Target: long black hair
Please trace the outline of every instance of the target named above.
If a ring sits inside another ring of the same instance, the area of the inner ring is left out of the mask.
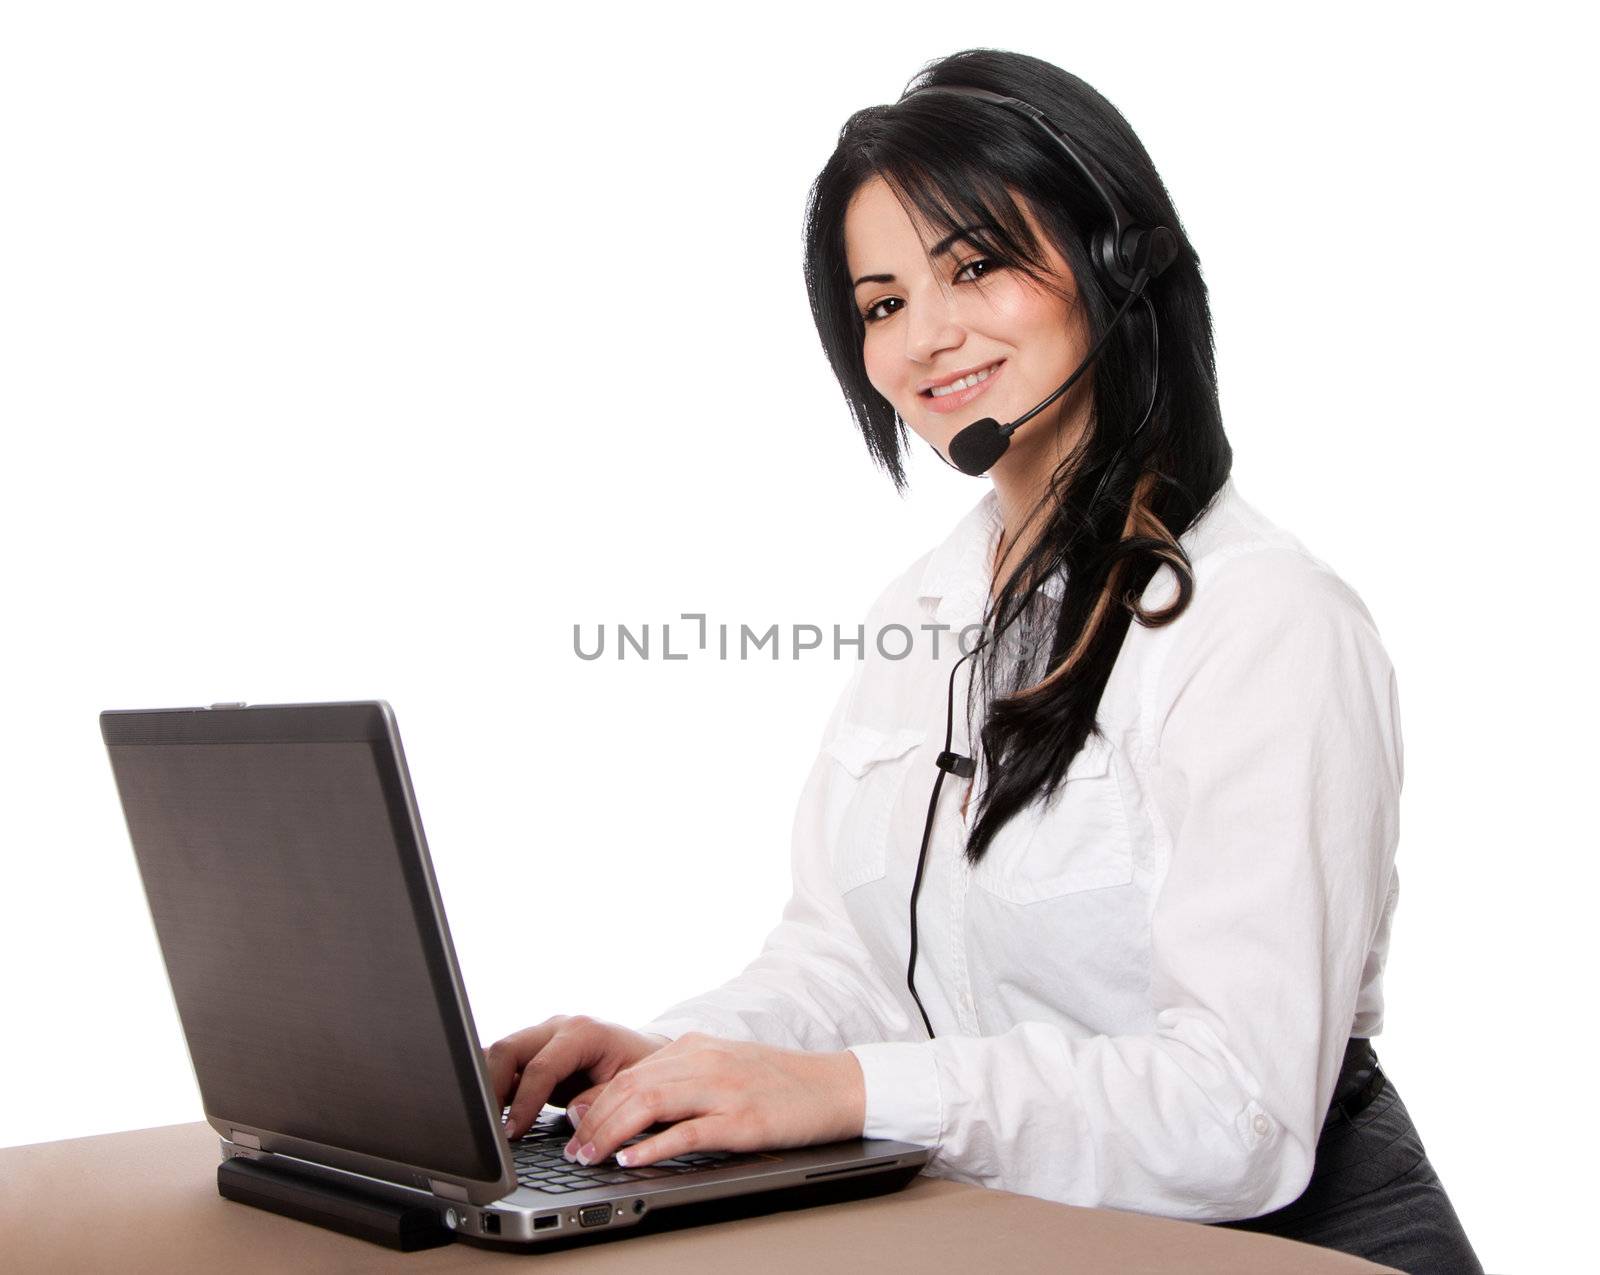
[[[907,426],[868,380],[863,354],[864,322],[855,303],[845,252],[844,217],[854,194],[871,179],[881,178],[922,223],[944,233],[975,226],[968,239],[994,266],[1015,269],[1059,295],[1067,295],[1016,201],[1020,196],[1071,270],[1092,347],[1118,309],[1091,261],[1088,240],[1110,214],[1077,170],[1037,126],[992,103],[953,94],[906,95],[930,85],[966,85],[1025,100],[1046,114],[1111,187],[1136,222],[1167,225],[1177,237],[1180,255],[1146,290],[1159,326],[1159,392],[1148,419],[1125,448],[1149,407],[1152,337],[1144,306],[1136,302],[1095,358],[1090,425],[1056,468],[1024,531],[1037,525],[1038,533],[984,611],[984,633],[995,635],[1040,610],[1040,582],[1060,570],[1066,583],[1049,635],[1047,671],[1038,677],[1037,649],[1019,661],[1006,658],[1004,642],[990,639],[974,658],[987,708],[980,734],[988,783],[980,798],[965,853],[977,864],[1000,826],[1037,797],[1052,795],[1096,724],[1097,708],[1132,619],[1150,628],[1172,622],[1187,608],[1194,589],[1192,566],[1178,539],[1204,511],[1230,474],[1232,453],[1221,423],[1208,295],[1195,253],[1147,151],[1118,110],[1086,82],[1041,59],[982,48],[961,51],[924,66],[894,105],[868,107],[851,115],[807,199],[804,275],[821,343],[873,459],[904,492]],[[1166,609],[1147,613],[1140,604],[1144,590],[1164,561],[1177,577],[1178,594]]]

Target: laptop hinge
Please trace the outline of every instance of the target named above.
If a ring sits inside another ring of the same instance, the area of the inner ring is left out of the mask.
[[[428,1178],[429,1189],[435,1194],[441,1197],[459,1202],[468,1202],[469,1198],[468,1191],[463,1187],[453,1183]]]
[[[259,1136],[239,1130],[230,1130],[230,1140],[237,1145],[256,1150],[261,1150],[261,1144]]]

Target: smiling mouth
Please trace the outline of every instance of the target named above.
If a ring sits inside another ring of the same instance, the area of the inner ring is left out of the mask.
[[[960,409],[988,390],[1003,372],[1007,360],[1002,359],[972,375],[982,375],[982,379],[957,390],[935,396],[931,390],[919,392],[928,411],[939,414],[946,414]]]
[[[931,387],[918,392],[925,397],[934,398],[949,397],[975,385],[980,384],[996,371],[1004,360],[1002,358],[946,386]]]

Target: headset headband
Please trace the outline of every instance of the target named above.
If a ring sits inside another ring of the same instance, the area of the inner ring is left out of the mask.
[[[1177,239],[1167,227],[1136,224],[1110,188],[1072,146],[1062,130],[1042,112],[1024,100],[965,85],[928,85],[913,90],[900,99],[901,103],[920,93],[949,93],[981,99],[1014,112],[1038,125],[1072,162],[1111,213],[1111,228],[1094,234],[1091,247],[1092,255],[1120,298],[1131,292],[1140,268],[1147,268],[1151,279],[1159,275],[1178,257]]]

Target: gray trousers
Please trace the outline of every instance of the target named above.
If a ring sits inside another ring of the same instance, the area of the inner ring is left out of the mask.
[[[1370,1069],[1358,1074],[1368,1061],[1375,1068],[1377,1059],[1368,1042],[1352,1040],[1333,1109],[1319,1139],[1311,1180],[1302,1195],[1286,1206],[1255,1218],[1214,1224],[1234,1229],[1262,1232],[1346,1252],[1415,1275],[1482,1275],[1483,1270],[1394,1085],[1385,1078],[1375,1098],[1351,1118],[1340,1109],[1338,1094],[1371,1077]]]

